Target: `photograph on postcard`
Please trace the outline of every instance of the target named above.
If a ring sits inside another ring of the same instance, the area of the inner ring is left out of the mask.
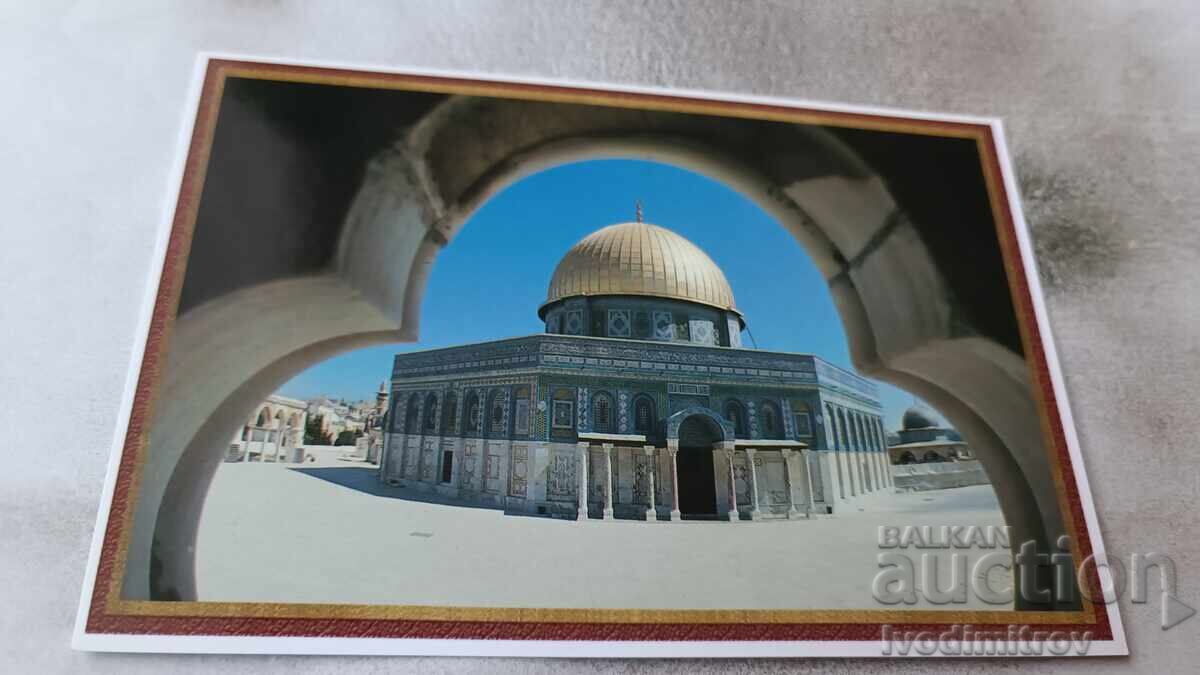
[[[876,641],[884,632],[960,626],[1062,630],[1100,643],[1115,637],[1093,556],[1100,542],[1089,530],[1090,499],[1076,461],[1029,253],[992,124],[679,96],[213,59],[205,69],[128,423],[121,445],[86,618],[88,633],[632,641]]]

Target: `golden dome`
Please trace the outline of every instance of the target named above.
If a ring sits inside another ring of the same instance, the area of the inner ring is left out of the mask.
[[[738,313],[731,288],[723,273],[708,255],[690,241],[671,230],[644,222],[626,222],[605,227],[587,236],[570,249],[555,269],[542,310],[551,303],[573,296],[623,295],[648,296],[688,301]]]

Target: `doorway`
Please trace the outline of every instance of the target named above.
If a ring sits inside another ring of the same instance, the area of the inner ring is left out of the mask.
[[[695,447],[681,449],[677,456],[677,465],[679,494],[679,506],[682,518],[686,520],[709,520],[718,518],[717,509],[713,452],[710,448]]]

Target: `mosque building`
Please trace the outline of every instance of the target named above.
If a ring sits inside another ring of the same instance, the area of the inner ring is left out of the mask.
[[[901,422],[902,428],[896,432],[894,442],[889,441],[888,453],[892,464],[909,464],[966,460],[974,458],[967,443],[955,429],[937,424],[931,415],[915,404],[904,412]]]
[[[741,520],[782,519],[854,509],[892,488],[880,403],[874,383],[811,355],[750,349],[741,344],[746,323],[723,272],[699,247],[669,229],[643,222],[608,225],[579,241],[558,264],[537,314],[546,326],[543,334],[396,355],[379,479],[391,485],[437,494],[456,503],[565,518],[659,520],[704,519]]]

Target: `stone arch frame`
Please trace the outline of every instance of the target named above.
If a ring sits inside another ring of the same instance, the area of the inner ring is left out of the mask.
[[[265,281],[247,282],[186,310],[174,322],[146,445],[156,450],[146,457],[130,537],[121,594],[130,600],[164,595],[195,598],[193,549],[200,510],[224,443],[248,410],[305,367],[351,349],[418,336],[422,298],[435,255],[489,196],[521,177],[550,166],[584,159],[636,156],[687,168],[734,187],[755,202],[795,237],[825,277],[847,333],[852,361],[860,372],[908,390],[935,405],[972,445],[993,483],[1013,537],[1037,542],[1044,549],[1066,531],[1042,430],[1028,421],[1040,418],[1029,367],[1020,351],[983,325],[954,311],[951,263],[927,243],[926,223],[910,218],[872,166],[826,129],[760,119],[467,96],[448,96],[424,111],[372,162],[355,201],[340,228],[333,264],[319,271],[301,270]],[[281,336],[269,346],[238,339],[265,332]],[[156,566],[151,565],[152,540],[158,539]]]
[[[437,392],[430,392],[425,395],[422,407],[420,432],[427,435],[439,432],[438,420],[439,422],[439,397]]]
[[[684,421],[693,416],[699,416],[706,419],[721,432],[721,441],[726,442],[734,441],[733,425],[713,410],[702,406],[690,406],[667,417],[666,432],[666,439],[678,441],[680,427]]]
[[[421,426],[420,407],[421,394],[418,392],[413,392],[408,396],[407,401],[404,420],[404,433],[409,434],[415,434],[420,433]]]
[[[472,389],[465,393],[462,418],[460,422],[460,435],[465,437],[472,436],[481,436],[480,429],[480,422],[483,418],[483,408],[484,402],[477,389]]]

